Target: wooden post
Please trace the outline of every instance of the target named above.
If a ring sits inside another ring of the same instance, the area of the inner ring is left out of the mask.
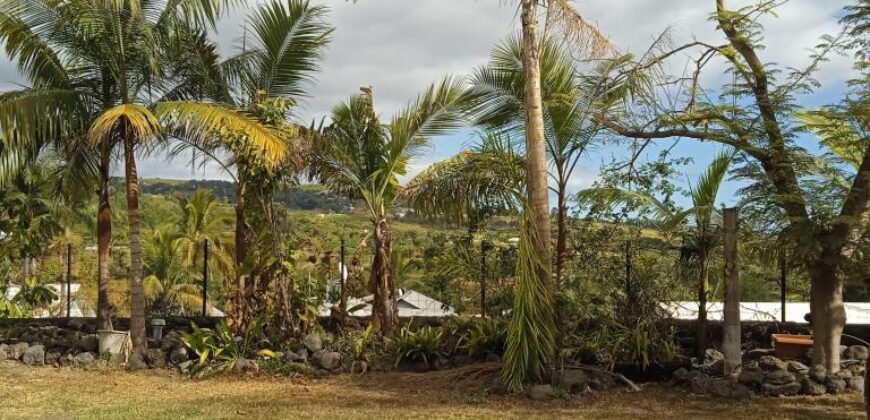
[[[725,260],[724,279],[725,283],[724,310],[723,346],[725,355],[724,372],[725,377],[735,381],[742,365],[741,360],[741,331],[739,306],[740,300],[740,293],[737,246],[737,231],[738,217],[736,208],[726,208],[724,212],[724,254]]]
[[[786,322],[786,313],[787,271],[787,256],[783,249],[780,256],[780,286],[781,320],[782,324]]]
[[[341,312],[342,316],[345,316],[347,311],[346,280],[346,272],[348,271],[345,265],[345,256],[346,252],[345,241],[342,237],[340,245],[340,267],[339,271],[340,283],[340,297],[339,308]]]
[[[202,297],[202,313],[203,317],[207,317],[208,315],[207,307],[208,291],[207,292],[208,284],[208,239],[205,239],[203,243],[203,274]]]
[[[487,275],[486,264],[486,259],[487,243],[484,238],[481,242],[480,252],[481,250],[481,266],[480,289],[480,312],[482,318],[486,318],[487,309],[486,306],[486,279]]]
[[[67,300],[66,304],[67,308],[67,317],[70,318],[71,316],[71,284],[72,262],[72,248],[71,244],[67,244],[67,263],[66,278],[67,286],[66,295]]]

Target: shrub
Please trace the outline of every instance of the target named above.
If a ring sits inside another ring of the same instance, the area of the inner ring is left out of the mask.
[[[395,352],[395,366],[399,366],[401,362],[423,362],[430,365],[435,360],[446,355],[442,348],[442,339],[444,331],[440,328],[433,328],[430,326],[423,327],[414,332],[407,326],[400,330],[399,334],[394,338],[392,342]]]

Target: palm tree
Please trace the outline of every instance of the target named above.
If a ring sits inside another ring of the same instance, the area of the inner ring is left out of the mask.
[[[429,136],[440,134],[458,127],[461,123],[460,107],[463,92],[462,85],[458,79],[448,77],[430,87],[412,103],[402,110],[387,124],[382,123],[375,112],[371,88],[362,88],[363,94],[352,96],[349,101],[336,106],[332,112],[332,124],[322,130],[322,137],[315,146],[317,158],[314,170],[316,176],[333,191],[365,202],[368,214],[373,227],[375,250],[372,266],[370,288],[374,295],[372,323],[375,332],[388,336],[393,335],[398,325],[395,284],[391,272],[391,237],[387,213],[395,203],[399,188],[397,177],[406,173],[408,162],[427,145]]]
[[[219,79],[215,83],[225,87],[213,98],[226,103],[229,107],[254,113],[259,122],[285,133],[285,141],[268,145],[264,149],[255,148],[233,136],[221,136],[184,138],[185,127],[181,127],[182,142],[171,154],[176,155],[192,147],[205,153],[219,162],[225,168],[235,167],[236,195],[235,264],[236,294],[228,309],[228,315],[234,328],[241,328],[247,323],[248,301],[252,294],[252,285],[243,269],[248,257],[252,233],[247,224],[246,215],[253,178],[266,182],[259,191],[274,184],[267,178],[299,173],[304,167],[300,126],[289,123],[294,107],[307,96],[334,29],[326,21],[328,8],[302,0],[273,0],[258,6],[248,20],[243,44],[237,53],[220,64]],[[217,158],[221,150],[231,156],[227,162]]]
[[[178,230],[176,225],[169,224],[158,228],[145,234],[144,248],[144,266],[146,276],[143,281],[145,301],[149,313],[163,316],[197,312],[202,307],[201,288],[193,282],[197,277],[197,272],[186,260],[186,249],[183,242],[185,238]]]
[[[213,267],[219,268],[223,273],[229,273],[232,259],[226,237],[227,228],[233,220],[225,213],[220,211],[220,203],[216,195],[211,190],[199,188],[192,195],[176,197],[176,201],[181,210],[181,217],[176,225],[180,235],[177,239],[179,248],[183,251],[184,266],[195,268],[200,260],[200,251],[206,241],[209,245],[209,257]]]
[[[598,132],[598,127],[589,118],[587,110],[589,104],[577,83],[578,75],[572,59],[565,50],[549,38],[541,42],[540,61],[540,71],[547,157],[553,170],[547,174],[555,186],[550,188],[557,196],[557,228],[555,266],[556,271],[555,280],[557,286],[564,280],[564,271],[567,259],[568,215],[568,183],[582,155]],[[522,44],[520,39],[512,37],[495,49],[489,64],[476,70],[472,77],[470,92],[475,102],[472,110],[476,124],[522,138],[524,127],[524,69],[522,65]]]
[[[161,2],[149,0],[38,2],[18,0],[3,0],[0,9],[0,37],[21,71],[30,79],[32,87],[10,94],[11,101],[0,109],[0,120],[16,124],[3,124],[4,140],[30,151],[51,140],[69,142],[85,138],[97,147],[101,181],[98,245],[101,249],[101,264],[107,264],[110,219],[107,177],[116,146],[121,144],[125,170],[130,253],[131,313],[131,336],[137,352],[146,346],[137,169],[134,154],[137,148],[163,136],[162,120],[187,127],[190,134],[210,136],[215,133],[235,133],[246,141],[258,146],[281,142],[278,134],[242,113],[219,105],[186,101],[190,92],[201,91],[198,87],[202,74],[214,71],[215,48],[205,37],[206,25],[212,25],[229,1],[221,0]],[[106,278],[101,265],[101,299]]]
[[[710,256],[717,245],[719,236],[715,226],[720,223],[721,215],[716,206],[716,200],[720,187],[726,176],[731,162],[735,155],[734,151],[725,149],[711,163],[696,185],[690,187],[692,207],[685,210],[675,210],[659,200],[652,194],[609,187],[603,187],[584,190],[578,194],[578,200],[582,203],[589,203],[611,207],[619,205],[628,205],[650,209],[657,223],[664,231],[682,233],[681,262],[684,269],[691,266],[695,272],[699,303],[696,342],[698,356],[702,358],[706,347],[707,301],[710,295],[709,274]],[[680,228],[684,228],[688,220],[692,223],[689,231],[678,232]]]

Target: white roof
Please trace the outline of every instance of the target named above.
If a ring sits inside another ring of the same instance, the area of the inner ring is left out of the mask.
[[[66,317],[66,301],[67,283],[49,283],[44,285],[50,289],[57,295],[50,305],[50,310],[44,310],[39,313],[35,313],[34,317],[41,318],[61,315]],[[70,283],[69,288],[71,297],[70,302],[70,317],[95,317],[94,311],[89,308],[82,308],[78,301],[76,296],[81,287],[80,283]],[[21,291],[20,285],[10,284],[7,289],[6,300],[11,300]]]
[[[740,302],[740,320],[745,321],[781,321],[781,302]],[[695,301],[678,301],[667,303],[662,303],[661,308],[670,316],[677,319],[697,319],[699,303]],[[870,324],[870,302],[844,302],[847,315],[847,324],[858,325],[865,325]],[[786,322],[807,324],[804,316],[810,312],[810,302],[786,302]],[[723,320],[723,302],[712,302],[707,305],[708,311],[707,316],[709,320],[718,321]]]
[[[441,302],[416,291],[411,290],[399,289],[397,300],[398,313],[400,317],[439,317],[456,315],[454,309]],[[369,295],[362,298],[350,298],[347,302],[347,307],[351,316],[364,317],[371,316],[372,308],[373,295]],[[321,316],[329,316],[331,306],[328,302],[320,307],[319,312]]]

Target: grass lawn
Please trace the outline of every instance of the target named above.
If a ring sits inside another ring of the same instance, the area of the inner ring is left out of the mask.
[[[0,370],[0,419],[38,418],[63,419],[176,419],[185,418],[218,419],[230,418],[263,419],[295,418],[364,419],[421,418],[484,418],[659,419],[854,419],[863,418],[861,398],[858,394],[833,397],[756,398],[750,401],[736,402],[684,395],[661,385],[646,386],[640,393],[628,393],[623,390],[538,404],[520,396],[481,395],[481,379],[463,378],[460,371],[413,374],[404,373],[374,374],[361,378],[344,375],[320,380],[297,378],[242,378],[224,377],[201,380],[192,380],[164,372],[129,373],[118,371],[87,371],[65,368],[25,368],[18,364],[1,362]]]

